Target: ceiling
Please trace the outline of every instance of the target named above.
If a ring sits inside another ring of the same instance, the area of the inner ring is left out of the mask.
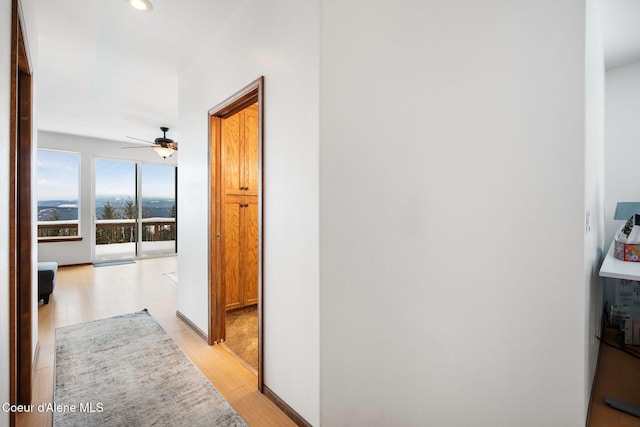
[[[178,72],[234,11],[240,1],[210,0],[152,0],[153,12],[143,12],[133,9],[126,0],[35,0],[35,10],[38,39],[38,84],[37,101],[39,129],[122,141],[135,142],[125,137],[131,136],[152,141],[156,137],[161,135],[160,126],[170,126],[169,137],[178,139],[177,118],[177,96]]]
[[[169,137],[179,140],[177,125],[177,88],[179,71],[235,10],[241,0],[153,0],[153,12],[141,12],[131,8],[126,0],[34,0],[38,33],[38,129],[128,142],[126,135],[151,140],[160,135],[159,126],[170,126]],[[640,0],[600,0],[605,56],[608,68],[640,60]]]

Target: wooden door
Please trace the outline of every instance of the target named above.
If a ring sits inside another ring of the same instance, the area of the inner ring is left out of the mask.
[[[242,111],[222,120],[221,135],[221,163],[222,171],[221,182],[223,194],[242,194],[241,187],[244,187],[244,159],[243,140],[244,132],[241,132],[244,126],[244,117]]]
[[[228,196],[224,206],[223,229],[223,278],[226,288],[226,309],[228,310],[258,303],[258,209],[257,196]]]
[[[221,120],[221,180],[222,192],[221,199],[222,233],[221,237],[222,255],[222,279],[225,289],[225,306],[227,310],[258,303],[258,260],[259,234],[258,196],[259,128],[258,103],[254,104]]]
[[[242,111],[243,115],[244,128],[243,143],[243,179],[244,195],[250,195],[257,196],[258,192],[258,178],[259,170],[258,166],[259,158],[259,146],[258,123],[259,119],[258,112],[258,104],[256,103]]]
[[[257,304],[258,300],[258,252],[259,248],[258,229],[259,231],[258,223],[259,219],[258,212],[258,200],[257,196],[250,196],[244,198],[244,205],[241,211],[241,219],[243,238],[242,258],[244,264],[242,285],[243,289],[243,305],[248,305]]]
[[[243,306],[242,283],[242,247],[241,243],[242,239],[241,230],[241,196],[227,196],[225,200],[223,208],[222,253],[223,260],[222,279],[225,285],[226,291],[226,310],[237,308]]]
[[[258,195],[258,176],[259,172],[258,163],[259,159],[258,106],[256,103],[222,120],[221,139],[221,156],[223,171],[222,177],[223,185],[223,191],[228,194]]]

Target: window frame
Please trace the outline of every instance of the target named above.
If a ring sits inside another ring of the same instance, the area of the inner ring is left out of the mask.
[[[36,154],[38,159],[41,151],[71,155],[74,155],[77,159],[77,167],[76,188],[77,200],[76,198],[77,210],[77,220],[69,220],[69,223],[77,224],[77,230],[76,235],[68,236],[40,236],[40,225],[51,221],[41,221],[36,217],[37,239],[38,243],[67,242],[80,241],[84,238],[82,237],[81,214],[81,197],[82,199],[81,182],[82,154],[77,151],[64,150],[51,148],[39,147]],[[36,201],[37,211],[39,214],[39,210],[41,193],[38,182],[36,180]],[[41,177],[40,170],[40,166],[36,163],[37,180]]]

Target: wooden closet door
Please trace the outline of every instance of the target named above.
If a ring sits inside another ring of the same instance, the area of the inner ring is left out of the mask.
[[[241,187],[244,187],[244,150],[243,146],[244,132],[244,116],[242,111],[221,120],[221,164],[223,169],[222,174],[222,192],[225,194],[242,194]]]
[[[243,297],[242,292],[244,288],[241,275],[243,259],[242,254],[243,246],[242,242],[241,225],[242,208],[239,197],[225,197],[222,224],[223,271],[222,278],[224,284],[226,295],[226,309],[229,310],[243,306]]]
[[[258,104],[256,103],[242,111],[244,118],[243,128],[244,132],[244,145],[243,143],[244,155],[243,172],[242,172],[245,190],[244,194],[249,195],[257,196],[258,192],[258,178],[259,170],[258,166],[259,158],[259,148],[258,146],[259,136],[258,132],[259,128]]]
[[[259,160],[258,137],[258,107],[256,103],[239,112],[221,120],[221,135],[222,215],[222,251],[223,269],[222,278],[225,288],[227,310],[258,303],[258,297],[258,190]]]
[[[223,276],[226,292],[226,309],[229,310],[257,303],[258,299],[258,210],[257,197],[230,196],[226,198],[223,222],[223,253],[224,271]]]
[[[256,195],[251,197],[245,197],[243,207],[241,210],[241,223],[243,235],[243,248],[242,253],[244,266],[242,270],[243,294],[243,305],[257,304],[258,300],[258,222],[258,199]]]

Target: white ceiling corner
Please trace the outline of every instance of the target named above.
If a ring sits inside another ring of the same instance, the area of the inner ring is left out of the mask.
[[[170,126],[172,137],[179,138],[177,123],[177,88],[179,71],[235,10],[239,2],[218,0],[152,0],[154,8],[152,12],[140,12],[129,6],[127,0],[35,0],[35,7],[38,32],[38,128],[43,130],[115,140],[132,142],[126,135],[151,140],[160,135],[159,126]]]

